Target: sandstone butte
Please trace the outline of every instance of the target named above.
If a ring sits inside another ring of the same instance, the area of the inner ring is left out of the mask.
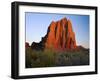
[[[52,21],[52,22],[48,28],[47,35],[46,37],[45,48],[53,48],[57,50],[64,50],[77,48],[76,47],[75,33],[73,32],[72,25],[71,21],[66,19],[67,18],[64,18],[56,22]]]
[[[66,50],[75,49],[77,47],[76,44],[75,34],[73,30],[71,21],[68,19],[68,20],[65,18],[62,19],[58,21],[52,21],[48,28],[47,33],[43,38],[42,36],[42,40],[38,43],[33,42],[31,46],[33,49],[37,48],[38,46],[41,50],[41,48],[48,49],[50,48],[51,50],[51,48],[55,50],[64,50],[62,51]]]

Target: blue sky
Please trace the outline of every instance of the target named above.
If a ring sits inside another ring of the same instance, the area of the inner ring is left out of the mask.
[[[48,27],[52,21],[57,21],[65,17],[70,20],[71,20],[73,28],[74,33],[75,31],[77,45],[81,45],[87,48],[89,48],[89,16],[87,15],[82,15],[66,14],[59,14],[43,13],[36,13],[26,12],[25,15],[26,20],[25,18],[26,26],[26,42],[29,42],[30,46],[33,41],[35,42],[39,42],[41,39],[41,37],[44,37],[46,35]]]

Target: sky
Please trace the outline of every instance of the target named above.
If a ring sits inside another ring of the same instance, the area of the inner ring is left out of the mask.
[[[30,12],[26,12],[25,15],[25,24],[26,28],[25,26],[26,30],[25,28],[26,34],[26,42],[29,42],[30,46],[33,41],[36,42],[42,41],[41,40],[41,38],[45,36],[47,32],[48,27],[52,21],[57,21],[65,17],[71,21],[72,23],[73,30],[75,33],[76,41],[77,45],[81,45],[86,48],[89,48],[89,15],[80,15],[76,14],[78,15],[72,14],[59,14],[43,13],[38,13]]]

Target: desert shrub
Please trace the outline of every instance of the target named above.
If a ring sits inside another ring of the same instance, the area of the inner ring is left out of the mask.
[[[25,58],[26,56],[25,60],[26,62],[25,63],[27,64],[25,64],[27,68],[30,68],[31,66],[31,62],[32,56],[31,58],[32,52],[32,48],[31,50],[28,46],[28,49],[27,47],[25,51],[26,53]]]
[[[55,64],[55,60],[54,62],[55,59],[54,52],[53,52],[49,50],[41,51],[37,51],[30,49],[32,48],[27,48],[26,51],[26,66],[27,68],[34,67],[45,67],[54,66]]]
[[[38,51],[34,50],[29,47],[27,48],[26,49],[26,68],[42,67],[48,67],[63,66],[67,66],[82,65],[88,65],[89,63],[89,52],[87,51],[82,51],[84,50],[80,51],[74,51],[60,52],[56,52],[50,49],[46,49],[43,51],[39,50],[41,51]]]
[[[66,66],[64,65],[68,66],[66,65],[71,65],[70,57],[65,55],[66,54],[60,53],[56,56],[56,65],[59,66]]]

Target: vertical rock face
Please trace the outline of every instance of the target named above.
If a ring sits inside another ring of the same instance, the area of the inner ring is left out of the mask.
[[[46,37],[43,38],[47,39],[45,41],[45,48],[52,48],[58,50],[65,50],[77,48],[76,47],[75,33],[73,31],[71,21],[66,19],[67,18],[64,18],[56,22],[53,21],[50,25],[48,29]]]
[[[55,50],[64,50],[62,51],[66,50],[75,49],[76,47],[76,43],[75,34],[72,28],[72,24],[70,20],[68,20],[65,18],[64,18],[60,20],[55,22],[53,20],[51,23],[49,27],[48,26],[47,35],[46,33],[45,37],[43,37],[39,44],[42,44],[40,45],[44,47],[41,48],[47,49],[51,48]],[[36,47],[35,43],[33,42],[31,47]]]

